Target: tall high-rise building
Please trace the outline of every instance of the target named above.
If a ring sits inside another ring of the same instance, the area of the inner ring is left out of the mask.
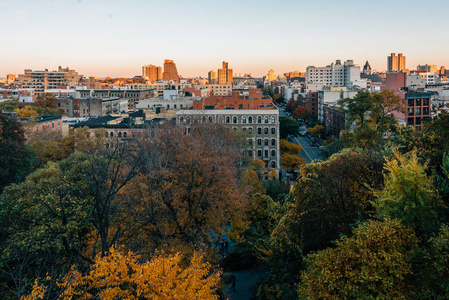
[[[218,69],[218,84],[222,84],[231,83],[233,82],[233,76],[232,72],[233,70],[228,68],[228,62],[223,61],[222,65],[222,69]]]
[[[159,80],[162,80],[162,67],[153,65],[146,65],[142,67],[142,77],[152,82],[155,82]]]
[[[213,71],[215,70],[210,70],[212,71],[208,72],[208,78],[209,84],[216,84],[217,82],[217,72]]]
[[[388,72],[401,72],[405,71],[406,67],[406,58],[402,53],[398,53],[397,57],[395,53],[391,53],[391,56],[388,56],[387,62],[388,64]]]
[[[179,81],[179,77],[176,65],[173,60],[169,60],[168,59],[164,60],[164,71],[162,75],[162,79],[165,81],[169,81],[171,80],[177,82]]]

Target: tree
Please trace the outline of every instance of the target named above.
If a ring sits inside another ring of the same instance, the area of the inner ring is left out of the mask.
[[[280,125],[280,135],[281,139],[285,139],[290,135],[295,136],[298,134],[299,126],[297,122],[293,119],[286,117],[281,117],[283,116],[279,117]]]
[[[282,103],[284,100],[284,96],[281,94],[274,94],[273,97],[274,102],[278,103]]]
[[[293,118],[298,119],[298,118],[306,120],[304,119],[306,119],[310,116],[310,112],[308,110],[305,106],[298,105],[294,110],[292,113]]]
[[[195,252],[186,268],[181,265],[183,256],[179,253],[168,255],[162,253],[158,254],[146,262],[139,263],[140,257],[130,252],[126,254],[117,251],[111,247],[108,256],[97,256],[88,273],[84,274],[73,268],[58,285],[61,290],[60,298],[75,299],[184,299],[218,299],[216,291],[219,286],[220,274],[216,272],[212,273],[210,264],[203,261],[203,254]],[[44,287],[35,284],[32,294],[36,297],[43,297],[46,291]]]
[[[36,112],[40,115],[56,115],[61,113],[62,112],[58,110],[56,106],[56,98],[54,94],[50,93],[42,93],[36,97],[36,99],[34,102],[34,107]]]
[[[324,135],[324,125],[322,125],[316,124],[314,127],[308,128],[308,130],[311,134],[315,135],[320,136],[320,137]]]
[[[26,106],[22,108],[17,108],[14,110],[17,114],[18,117],[23,118],[27,118],[37,116],[38,114],[35,110],[30,107],[32,106]]]
[[[0,114],[1,112],[1,111],[10,112],[16,111],[14,110],[18,108],[18,99],[12,97],[7,100],[0,102]]]
[[[287,153],[284,153],[281,158],[280,161],[281,166],[288,172],[292,172],[296,170],[300,170],[301,166],[305,165],[306,163],[305,159],[298,156]]]
[[[306,270],[302,273],[299,291],[300,298],[311,299],[407,299],[412,297],[414,288],[412,281],[411,251],[417,246],[418,240],[412,230],[402,225],[399,220],[386,219],[382,221],[366,221],[354,230],[353,236],[348,238],[344,237],[339,240],[335,248],[330,248],[308,255]]]
[[[299,155],[302,149],[301,145],[299,144],[297,144],[291,143],[284,139],[281,139],[280,142],[280,148],[281,154],[286,153],[293,155]]]
[[[270,253],[267,260],[270,267],[270,276],[258,291],[266,297],[289,299],[295,297],[295,287],[299,280],[299,270],[304,267],[303,257],[313,251],[321,250],[333,245],[332,241],[337,240],[342,234],[351,235],[351,225],[367,218],[373,209],[371,203],[374,199],[374,190],[380,188],[382,184],[382,175],[383,159],[377,154],[346,149],[339,153],[334,155],[327,161],[305,165],[301,169],[301,173],[293,192],[294,200],[271,233],[270,242]]]
[[[292,99],[290,99],[287,103],[285,109],[285,111],[292,113],[296,108],[299,104],[299,102]]]
[[[1,125],[0,138],[0,193],[2,192],[3,188],[9,184],[17,181],[17,171],[22,163],[22,156],[25,150],[25,138],[23,126],[17,119],[10,119],[4,115],[0,114],[0,127]]]
[[[386,173],[384,176],[385,185],[384,189],[376,193],[377,198],[376,205],[378,214],[381,218],[386,216],[400,219],[405,225],[414,228],[419,236],[433,231],[438,225],[438,211],[442,206],[443,203],[438,199],[437,194],[433,185],[433,179],[427,176],[425,172],[427,165],[420,165],[415,151],[406,155],[402,155],[396,152],[393,160],[387,160],[385,165]]]

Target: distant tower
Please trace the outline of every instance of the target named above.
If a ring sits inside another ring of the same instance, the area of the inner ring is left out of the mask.
[[[406,57],[401,53],[399,53],[396,57],[395,53],[391,53],[391,56],[388,56],[387,62],[388,64],[388,72],[401,72],[405,71],[406,67]]]
[[[162,80],[162,69],[160,66],[158,67],[154,65],[146,65],[142,67],[142,77],[152,82],[155,82],[159,80]]]
[[[218,69],[218,84],[222,84],[231,83],[233,82],[233,78],[232,69],[228,69],[228,62],[223,61],[222,65],[222,69]]]
[[[216,84],[217,82],[217,72],[213,71],[215,70],[210,70],[212,71],[208,72],[208,76],[209,84]]]
[[[368,61],[367,60],[363,68],[363,74],[367,75],[371,75],[372,71],[372,70]]]
[[[167,59],[165,60],[164,61],[164,71],[162,75],[162,79],[165,81],[169,81],[171,80],[177,82],[179,81],[179,78],[177,70],[176,65],[173,60],[169,60]]]

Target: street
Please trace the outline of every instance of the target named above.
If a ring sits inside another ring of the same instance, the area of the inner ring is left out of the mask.
[[[294,143],[299,144],[303,147],[299,156],[305,159],[306,159],[307,163],[311,163],[312,162],[320,159],[319,157],[320,151],[318,147],[312,146],[310,144],[311,142],[309,138],[305,136],[297,136],[290,139],[294,142]],[[279,107],[280,116],[288,117],[284,109],[285,108]]]

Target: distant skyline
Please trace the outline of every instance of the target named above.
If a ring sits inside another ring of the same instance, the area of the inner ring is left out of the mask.
[[[449,9],[449,0],[435,0],[430,4],[415,0],[376,1],[356,0],[334,0],[312,1],[290,0],[279,1],[263,0],[230,1],[182,0],[158,1],[146,0],[124,1],[58,0],[0,0],[0,25],[2,29],[0,53],[0,78],[9,73],[22,74],[25,68],[36,70],[46,69],[53,70],[67,66],[85,76],[112,77],[129,77],[141,74],[141,66],[149,64],[163,66],[164,59],[173,59],[176,63],[179,74],[185,77],[207,76],[207,71],[220,69],[222,61],[227,61],[234,74],[250,73],[256,77],[265,75],[269,69],[274,69],[276,75],[296,70],[304,72],[309,65],[324,66],[338,59],[343,61],[351,59],[362,68],[367,59],[374,70],[382,71],[387,69],[387,56],[391,53],[403,53],[406,57],[406,68],[413,69],[420,64],[432,64],[449,67],[449,39],[444,25]]]

